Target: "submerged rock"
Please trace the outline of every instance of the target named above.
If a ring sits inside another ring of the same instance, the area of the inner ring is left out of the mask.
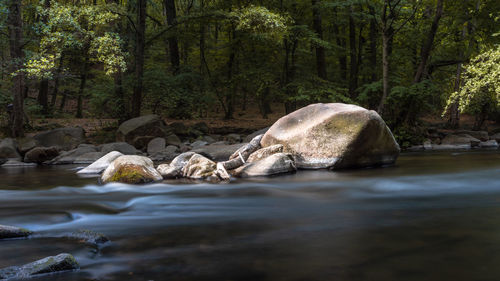
[[[264,159],[254,162],[248,163],[241,167],[234,170],[233,175],[237,177],[244,177],[267,176],[292,172],[296,171],[296,167],[294,161],[290,154],[280,153],[276,153]]]
[[[182,170],[186,165],[189,161],[191,157],[196,154],[193,152],[186,152],[181,154],[174,158],[170,164],[162,164],[157,167],[157,170],[165,179],[181,177],[182,175]]]
[[[90,244],[94,246],[98,246],[105,243],[110,241],[108,237],[101,233],[90,230],[79,230],[74,232],[67,236],[67,237],[72,239],[76,239],[87,244]]]
[[[77,174],[99,174],[105,170],[115,159],[121,156],[123,156],[123,154],[117,151],[112,151],[103,156],[90,165],[83,169],[77,172]]]
[[[300,109],[281,118],[271,126],[264,136],[261,142],[263,147],[279,144],[284,145],[284,152],[292,154],[296,162],[298,168],[349,168],[393,164],[399,155],[400,149],[390,130],[380,116],[374,111],[354,105],[338,103],[330,103],[328,104],[313,104]]]
[[[60,272],[74,270],[79,269],[79,264],[71,254],[63,253],[56,256],[52,256],[48,257],[42,259],[22,266],[16,266],[0,269],[0,279],[23,279],[32,277],[41,274]]]
[[[26,229],[18,227],[2,225],[0,225],[0,239],[17,238],[27,237],[32,234],[32,232]]]
[[[183,167],[182,171],[182,175],[185,177],[195,179],[202,179],[207,178],[213,175],[216,168],[216,163],[203,156],[198,154],[194,154],[189,160],[187,164]]]
[[[163,178],[155,168],[152,160],[146,157],[134,155],[125,155],[117,158],[107,167],[101,177],[102,183],[116,182],[120,182],[132,184],[148,183],[150,182],[161,181]]]

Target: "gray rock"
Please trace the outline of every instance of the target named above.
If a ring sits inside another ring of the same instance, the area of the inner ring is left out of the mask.
[[[103,183],[116,182],[120,182],[132,184],[147,183],[157,181],[161,181],[163,178],[154,167],[153,161],[147,157],[134,155],[125,155],[117,158],[108,166],[101,176],[101,180]]]
[[[38,145],[35,139],[30,137],[23,137],[25,138],[21,138],[17,139],[17,144],[19,152],[24,155],[26,153],[30,150],[34,148]]]
[[[117,134],[116,138],[118,142],[126,142],[132,144],[136,137],[145,136],[161,137],[165,137],[172,134],[172,130],[166,126],[165,122],[157,115],[147,115],[128,120],[122,123],[117,130]]]
[[[475,131],[465,130],[461,130],[454,133],[457,135],[468,135],[480,140],[481,141],[485,141],[489,140],[489,137],[488,132],[484,131]]]
[[[173,134],[172,134],[166,137],[165,136],[166,144],[169,145],[174,145],[179,147],[180,146],[182,142],[180,138],[177,135]]]
[[[205,122],[198,122],[194,124],[191,128],[202,133],[203,134],[208,134],[210,132],[210,128],[208,126]]]
[[[278,144],[267,147],[263,148],[262,148],[254,152],[248,157],[247,162],[254,162],[259,161],[268,157],[274,154],[283,152],[283,145],[279,144]]]
[[[380,116],[374,111],[354,105],[338,103],[313,104],[300,109],[281,118],[271,126],[264,136],[260,144],[265,147],[281,143],[284,147],[284,152],[292,154],[298,168],[316,169],[321,168],[351,168],[393,164],[399,155],[400,149],[390,130]]]
[[[499,146],[498,142],[495,140],[490,140],[486,141],[480,142],[479,146],[482,148],[498,148]]]
[[[150,156],[151,159],[155,162],[161,162],[170,161],[180,154],[180,150],[177,146],[169,145],[161,151],[158,152],[151,155]]]
[[[277,153],[258,161],[250,163],[248,163],[241,167],[234,170],[233,175],[237,177],[244,177],[267,176],[292,172],[296,171],[296,167],[291,155],[283,153]]]
[[[43,146],[48,147],[57,146],[64,150],[71,150],[75,148],[80,144],[85,143],[85,131],[80,127],[75,127],[73,128],[60,128],[37,134],[34,138],[38,146]]]
[[[190,159],[196,153],[192,152],[186,152],[181,154],[174,158],[170,164],[162,164],[157,167],[157,171],[166,179],[170,178],[174,178],[181,177],[182,175],[182,170],[187,163],[188,163]]]
[[[496,140],[498,144],[499,142],[500,144],[500,133],[499,133],[492,135],[490,138],[490,140]]]
[[[231,144],[239,143],[243,140],[242,139],[241,135],[232,133],[234,134],[229,134],[225,136],[224,135],[224,139],[230,143]]]
[[[187,164],[183,167],[182,172],[183,177],[194,179],[204,179],[213,176],[216,169],[216,163],[203,156],[198,154],[194,154],[189,160]]]
[[[117,142],[113,143],[110,143],[101,145],[100,147],[100,151],[104,153],[108,153],[113,151],[117,151],[122,153],[125,155],[134,155],[139,153],[139,151],[133,146],[125,142]]]
[[[38,165],[35,163],[26,163],[21,161],[17,159],[9,159],[0,167],[35,167]]]
[[[431,140],[426,140],[425,142],[424,140],[423,147],[426,150],[432,150],[432,144]]]
[[[99,174],[105,170],[115,159],[121,156],[123,156],[123,154],[117,151],[112,151],[103,156],[97,160],[87,167],[77,172],[77,174]]]
[[[95,147],[89,146],[83,146],[85,147],[80,147],[66,152],[62,152],[55,158],[49,161],[45,162],[46,164],[57,165],[67,164],[71,164],[75,163],[76,159],[81,156],[85,154],[93,152],[97,152]]]
[[[208,145],[198,148],[192,150],[192,151],[205,156],[206,157],[214,161],[223,161],[228,160],[231,155],[242,146],[246,145],[246,143],[237,143],[239,144],[227,145],[215,145],[217,144]]]
[[[36,147],[27,152],[24,157],[24,162],[31,163],[42,163],[53,159],[59,155],[59,151],[58,147],[53,146],[55,147]]]
[[[213,137],[209,136],[204,136],[203,135],[202,140],[208,143],[209,144],[215,143],[216,141]]]
[[[460,145],[458,146],[468,145],[472,147],[475,147],[479,145],[480,142],[481,141],[467,134],[462,134],[458,135],[450,134],[451,135],[447,135],[441,142],[441,145]]]
[[[261,129],[249,135],[244,138],[243,142],[249,142],[255,137],[262,134],[262,135],[266,133],[269,129],[271,127],[268,127]]]
[[[443,150],[466,150],[471,149],[471,145],[469,144],[443,144],[439,145],[433,144],[432,146],[432,150],[440,151]]]
[[[76,158],[73,162],[73,164],[89,164],[93,163],[105,155],[107,154],[103,152],[89,152],[76,157]]]
[[[148,143],[147,148],[147,153],[151,155],[161,151],[165,149],[166,145],[166,140],[163,138],[154,138]]]
[[[198,148],[204,146],[206,146],[208,143],[209,142],[198,140],[194,142],[190,145],[193,148]]]
[[[21,159],[21,155],[19,153],[17,149],[17,145],[16,140],[15,140],[11,138],[5,138],[7,139],[3,139],[0,143],[0,158],[15,159]]]
[[[63,253],[56,256],[52,256],[21,266],[16,266],[5,268],[0,270],[0,279],[24,279],[32,277],[41,274],[45,274],[66,271],[75,270],[79,268],[79,266],[77,262],[73,256],[67,253]]]
[[[90,245],[97,246],[101,244],[103,244],[110,241],[110,239],[103,234],[90,230],[80,230],[73,232],[69,235],[65,236],[72,239],[76,239]]]
[[[26,229],[18,227],[2,225],[0,225],[0,239],[20,238],[27,237],[32,234],[32,232]]]

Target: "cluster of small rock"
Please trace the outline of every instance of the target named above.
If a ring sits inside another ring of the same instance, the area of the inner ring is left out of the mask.
[[[254,134],[247,137],[252,139],[247,143],[237,143],[232,145],[206,144],[198,146],[193,142],[194,149],[184,152],[177,156],[169,163],[163,163],[155,167],[157,153],[162,153],[166,143],[167,128],[156,132],[164,135],[150,138],[147,147],[150,157],[138,155],[124,155],[117,151],[111,152],[79,172],[81,174],[102,174],[100,178],[102,182],[146,183],[175,178],[202,179],[212,181],[226,181],[234,177],[243,177],[266,176],[294,172],[299,168],[308,169],[317,169],[328,168],[333,169],[352,168],[393,164],[398,157],[400,149],[389,129],[377,113],[354,105],[340,104],[315,104],[303,108],[280,119],[263,134]],[[124,123],[129,129],[119,128],[118,138],[136,144],[139,138],[132,135],[138,132],[142,134],[153,134],[138,125],[143,123],[133,119]]]
[[[132,119],[123,123],[116,133],[116,142],[99,145],[86,144],[85,132],[81,127],[69,128],[59,128],[40,133],[32,137],[16,139],[7,138],[0,141],[0,164],[5,167],[16,166],[34,166],[38,164],[52,165],[71,164],[91,164],[112,151],[116,151],[126,155],[138,155],[147,156],[155,162],[170,161],[183,152],[194,150],[202,153],[215,155],[217,158],[226,157],[241,145],[242,136],[238,134],[228,134],[224,135],[210,134],[208,127],[205,123],[201,122],[189,127],[177,122],[168,126],[155,114]]]
[[[496,149],[499,147],[500,139],[500,132],[495,132],[489,133],[486,131],[473,131],[469,130],[451,131],[433,129],[429,129],[427,134],[428,138],[420,145],[410,147],[409,150],[417,151],[420,150],[433,150],[437,151],[444,150],[458,150],[482,148],[489,149]]]

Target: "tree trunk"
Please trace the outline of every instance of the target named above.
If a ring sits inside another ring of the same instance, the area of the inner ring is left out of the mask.
[[[383,94],[379,105],[377,111],[381,116],[383,113],[385,101],[388,95],[389,91],[389,44],[390,36],[384,32],[383,31],[382,38],[382,50],[383,82]]]
[[[12,86],[11,90],[13,98],[13,105],[9,120],[12,137],[20,137],[24,136],[24,132],[23,128],[24,122],[23,96],[24,84],[24,72],[16,72],[22,67],[22,63],[24,59],[24,54],[22,49],[23,43],[23,35],[22,30],[23,26],[22,17],[22,0],[10,0],[8,7],[8,16],[7,23],[9,38],[9,45],[10,55],[13,62],[11,65],[11,73],[15,73],[12,78]]]
[[[180,62],[178,42],[177,36],[173,35],[168,37],[167,41],[169,46],[169,55],[172,69],[172,73],[175,75],[178,74],[180,66]],[[176,24],[177,20],[176,13],[175,0],[164,0],[165,12],[168,26],[172,26],[172,25]]]
[[[135,66],[135,79],[136,79],[133,93],[132,102],[132,117],[137,117],[141,115],[141,111],[143,88],[144,59],[145,39],[146,12],[146,0],[137,0],[137,6],[136,43]]]
[[[422,47],[421,56],[421,60],[415,75],[414,83],[418,83],[422,81],[423,74],[427,66],[427,62],[429,58],[430,52],[431,51],[435,35],[437,31],[440,19],[442,15],[443,7],[443,0],[438,0],[437,3],[435,15],[427,38],[425,42]]]
[[[316,46],[316,61],[317,73],[319,77],[325,80],[327,79],[326,65],[325,56],[325,49],[320,46]],[[321,14],[319,9],[317,6],[321,0],[312,0],[313,20],[313,27],[315,32],[316,32],[319,39],[323,39],[322,24]]]
[[[353,15],[352,15],[354,11],[352,5],[349,9],[350,12],[349,17],[349,51],[350,61],[349,84],[349,94],[351,98],[355,98],[355,91],[357,87],[357,61],[356,38],[356,29],[354,21]]]
[[[377,24],[375,17],[375,10],[373,6],[369,6],[370,13],[373,17],[370,22],[370,29],[369,36],[370,44],[369,48],[370,50],[369,58],[370,62],[370,67],[372,71],[371,80],[371,82],[374,82],[378,80],[377,73],[378,73],[377,68],[377,35],[378,31]]]
[[[89,63],[89,55],[87,54],[85,58],[85,59],[82,71],[80,78],[80,85],[77,100],[77,107],[76,118],[83,118],[83,98],[85,90],[87,79],[87,75]]]
[[[40,82],[39,90],[39,94],[38,95],[37,100],[39,104],[42,108],[42,113],[43,115],[48,114],[48,99],[49,83],[48,79],[44,78],[42,78]],[[44,6],[46,9],[50,8],[50,0],[45,0],[44,2]],[[41,19],[42,23],[46,24],[48,20],[48,17],[44,14]]]
[[[341,30],[338,25],[334,22],[333,21],[332,25],[336,40],[337,45],[342,49],[342,50],[338,52],[339,71],[340,75],[340,80],[345,81],[347,80],[347,59],[345,51],[346,47],[346,40],[340,36],[345,33],[344,30]],[[335,12],[335,16],[337,16],[336,10]]]
[[[60,58],[58,67],[56,71],[54,85],[54,87],[51,99],[51,104],[50,102],[52,109],[53,109],[56,103],[57,95],[58,95],[60,79],[60,75],[62,71],[63,64],[64,58],[64,53],[62,53]]]

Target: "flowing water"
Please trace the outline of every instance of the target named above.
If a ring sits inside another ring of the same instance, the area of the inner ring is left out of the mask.
[[[325,171],[300,171],[294,175],[239,181],[220,185],[174,181],[142,186],[118,184],[98,185],[96,178],[78,178],[73,166],[26,168],[0,168],[0,224],[20,226],[36,231],[37,235],[30,239],[0,241],[0,268],[27,263],[48,256],[65,252],[73,254],[80,264],[81,270],[34,278],[41,280],[292,280],[500,280],[500,151],[420,154],[403,154],[394,167],[333,172]],[[80,228],[102,232],[112,240],[99,250],[61,237]]]

